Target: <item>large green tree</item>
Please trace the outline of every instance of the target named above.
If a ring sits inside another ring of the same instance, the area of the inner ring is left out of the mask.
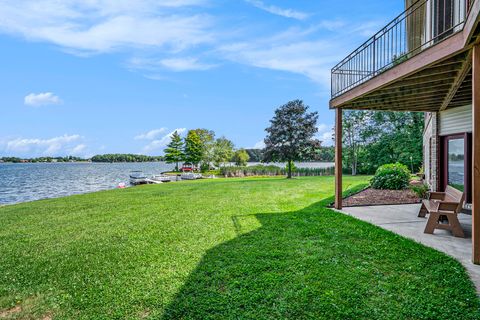
[[[190,130],[197,134],[200,140],[201,152],[201,157],[200,161],[202,162],[205,167],[209,167],[212,162],[214,162],[214,153],[215,133],[214,131],[202,128]]]
[[[213,161],[216,167],[219,167],[232,159],[234,152],[233,150],[234,146],[233,142],[224,137],[221,137],[216,140],[213,147]]]
[[[184,151],[184,160],[194,165],[198,165],[198,163],[202,160],[203,150],[202,146],[202,142],[199,136],[195,130],[190,130],[185,138]]]
[[[179,171],[179,162],[183,161],[183,160],[185,156],[183,151],[184,145],[184,144],[180,135],[176,130],[171,136],[171,140],[164,152],[165,152],[165,154],[164,158],[167,163],[175,163],[175,171]]]
[[[275,112],[274,117],[270,121],[271,125],[266,129],[267,135],[264,141],[265,145],[264,161],[268,162],[275,161],[287,161],[288,171],[287,179],[292,177],[292,167],[293,161],[301,160],[310,157],[314,154],[315,148],[319,146],[320,142],[314,138],[316,133],[318,132],[317,123],[318,116],[317,112],[308,112],[309,107],[304,104],[302,100],[293,100],[284,105],[280,106]]]

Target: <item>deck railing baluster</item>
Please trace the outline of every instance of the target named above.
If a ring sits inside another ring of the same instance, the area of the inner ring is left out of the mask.
[[[401,63],[419,53],[428,47],[439,42],[461,30],[468,14],[472,1],[468,0],[450,0],[450,7],[443,6],[443,12],[434,9],[434,3],[438,5],[442,1],[434,0],[418,0],[403,12],[334,67],[331,71],[331,91],[332,99],[385,71],[394,66]],[[437,19],[431,16],[437,13]],[[438,19],[441,13],[443,19]]]

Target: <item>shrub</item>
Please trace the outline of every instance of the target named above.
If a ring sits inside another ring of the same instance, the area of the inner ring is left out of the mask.
[[[394,164],[386,164],[379,167],[376,172],[374,177],[370,181],[373,188],[377,189],[402,190],[408,187],[410,179],[410,172],[408,168],[404,165],[400,163],[396,163]]]
[[[202,162],[200,165],[200,171],[203,173],[208,172],[206,171],[210,170],[210,164],[205,162]]]
[[[418,197],[422,199],[426,199],[429,191],[429,187],[428,185],[424,183],[424,184],[410,186],[410,188]]]

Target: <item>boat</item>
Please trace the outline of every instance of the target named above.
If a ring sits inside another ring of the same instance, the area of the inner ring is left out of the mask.
[[[161,174],[159,175],[153,175],[150,179],[153,181],[162,182],[160,183],[169,182],[176,180],[176,176],[170,176]]]
[[[129,176],[130,180],[130,184],[135,185],[148,184],[148,180],[147,176],[142,172],[144,171],[132,171]]]
[[[190,172],[188,173],[182,173],[181,175],[181,179],[184,180],[191,180],[202,179],[203,177],[202,175],[197,173]]]

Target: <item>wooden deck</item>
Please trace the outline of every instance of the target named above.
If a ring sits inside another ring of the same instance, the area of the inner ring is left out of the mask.
[[[408,111],[418,111],[433,112],[471,103],[472,79],[472,56],[473,46],[477,43],[480,32],[478,28],[480,9],[480,1],[475,1],[462,31],[455,34],[437,44],[433,44],[418,54],[344,93],[330,101],[330,108],[336,109]]]

